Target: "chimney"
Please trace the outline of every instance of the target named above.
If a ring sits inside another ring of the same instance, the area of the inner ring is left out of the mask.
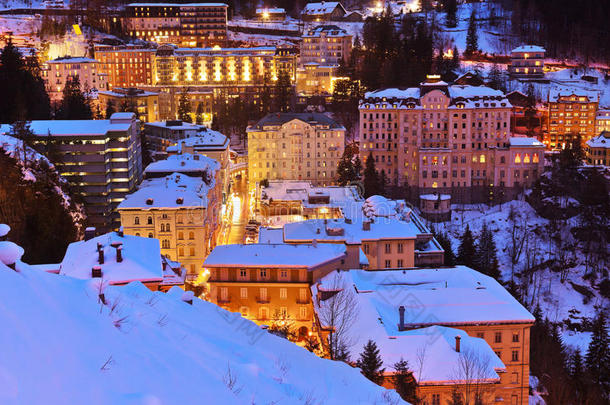
[[[405,308],[404,306],[400,306],[399,309],[399,331],[405,330],[404,329],[404,318]]]
[[[370,221],[363,221],[362,225],[362,229],[365,231],[370,231],[371,223]]]
[[[94,227],[87,227],[85,230],[84,240],[87,241],[95,237],[96,228]]]
[[[455,351],[459,353],[461,349],[461,338],[458,334],[456,337],[455,335]]]
[[[99,248],[100,246],[98,244],[98,262],[100,264],[104,264],[104,250]]]
[[[124,237],[124,229],[122,225],[120,228],[119,226],[119,229],[117,233],[119,237]]]
[[[123,243],[121,242],[116,241],[111,243],[111,246],[116,249],[116,260],[117,262],[121,262],[123,261],[122,252],[122,247]]]
[[[312,241],[312,245],[313,247],[317,247],[318,241],[317,243],[317,239],[313,239]]]
[[[91,274],[92,278],[101,278],[102,276],[102,270],[101,266],[94,266],[93,265]]]

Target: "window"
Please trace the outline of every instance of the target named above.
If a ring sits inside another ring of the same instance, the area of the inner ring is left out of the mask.
[[[140,223],[139,217],[136,216],[134,219],[134,225],[139,225]]]
[[[267,270],[265,269],[261,269],[259,275],[260,273],[260,278],[263,279],[267,278]]]
[[[184,235],[182,231],[179,231],[178,234],[178,238],[179,240],[183,240],[184,239]]]
[[[195,249],[194,247],[190,247],[189,250],[189,255],[191,256],[195,256]]]
[[[147,219],[147,224],[151,225],[153,222],[152,216],[151,218],[150,215]]]
[[[165,227],[166,232],[170,232],[170,224],[166,224]]]
[[[162,243],[162,248],[165,249],[169,249],[170,247],[170,241],[168,240],[163,240]]]
[[[517,350],[512,350],[511,361],[519,361],[519,351]]]
[[[248,276],[247,270],[245,269],[240,269],[239,272],[239,279],[242,280],[247,280]]]
[[[432,394],[432,401],[431,405],[439,405],[441,404],[440,399],[440,394]]]
[[[363,251],[365,254],[369,254],[369,246],[368,244],[364,244],[362,245]]]
[[[269,309],[266,307],[262,307],[260,308],[259,309],[259,319],[268,319],[269,315]]]
[[[526,163],[530,163],[530,158],[529,154],[525,154],[524,157],[523,162]]]
[[[307,307],[305,306],[300,306],[299,309],[299,315],[300,319],[306,319],[308,314]]]
[[[519,163],[521,163],[521,158],[520,154],[517,154],[516,153],[515,158],[514,162],[518,164]]]
[[[287,307],[283,306],[284,307],[280,307],[279,315],[284,318],[288,316],[288,311]]]
[[[281,270],[280,273],[280,279],[285,280],[289,279],[288,278],[288,271],[286,270]]]
[[[518,374],[517,372],[513,372],[511,375],[511,383],[516,384],[518,383]]]
[[[153,238],[153,233],[148,233],[148,238]]]
[[[398,259],[397,263],[397,267],[400,268],[404,267],[403,266],[403,261],[402,259]]]
[[[193,231],[189,231],[189,238],[190,240],[194,240],[195,238],[194,233]]]
[[[512,395],[511,398],[511,405],[518,405],[519,403],[519,399],[518,395]]]
[[[228,300],[228,288],[226,287],[220,287],[220,301],[223,302],[227,302]]]
[[[518,332],[514,332],[512,338],[512,342],[519,342],[519,334]]]
[[[287,288],[280,288],[280,299],[284,299],[283,300],[287,299]]]
[[[399,254],[403,253],[404,249],[404,247],[402,243],[400,243],[397,245],[397,249]]]
[[[240,311],[243,317],[248,317],[249,313],[249,308],[246,306],[242,306],[241,308],[240,306]]]
[[[240,298],[243,299],[247,299],[248,295],[248,291],[247,287],[244,287],[240,288]]]
[[[391,253],[391,245],[390,243],[386,243],[385,246],[385,253],[387,254]]]
[[[181,247],[179,249],[179,256],[184,256],[184,249],[185,248]]]
[[[502,333],[500,332],[495,332],[495,336],[494,341],[496,343],[501,343],[502,341]]]
[[[305,288],[300,288],[299,291],[299,302],[303,303],[307,301],[307,289]]]
[[[385,268],[390,268],[391,266],[391,260],[385,260]]]
[[[259,291],[260,296],[259,297],[260,301],[263,302],[267,301],[267,288],[260,288]]]
[[[165,226],[166,225],[162,224],[160,226],[160,231],[163,232],[165,231]]]

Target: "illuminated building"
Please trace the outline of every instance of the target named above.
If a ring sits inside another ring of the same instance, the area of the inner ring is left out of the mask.
[[[152,68],[156,50],[139,46],[115,46],[99,45],[95,47],[95,57],[99,61],[101,71],[106,74],[109,89],[116,87],[126,88],[143,86],[152,84],[153,75]]]
[[[135,113],[114,113],[109,120],[47,120],[31,121],[30,127],[36,138],[33,142],[43,148],[53,148],[53,153],[48,156],[59,156],[54,162],[61,176],[67,180],[76,192],[82,196],[87,214],[87,224],[101,230],[118,229],[119,219],[116,208],[126,195],[134,190],[142,178],[141,151],[138,126]],[[10,125],[1,125],[0,133],[10,133]]]
[[[604,131],[597,136],[587,141],[585,149],[587,163],[591,165],[610,167],[610,131]]]
[[[335,65],[320,65],[315,62],[310,62],[304,64],[297,69],[296,90],[299,97],[303,96],[324,95],[332,95],[335,77],[334,78],[337,66]]]
[[[324,65],[338,65],[342,59],[346,63],[350,58],[352,47],[352,36],[348,34],[345,30],[334,25],[321,25],[307,31],[302,37],[300,49],[300,63],[305,64],[311,62],[315,62]]]
[[[509,66],[509,70],[510,74],[516,77],[521,77],[525,78],[530,77],[532,78],[544,76],[544,65],[545,49],[539,46],[531,45],[524,45],[511,50],[511,62]]]
[[[129,111],[136,112],[138,120],[142,122],[151,122],[159,120],[159,94],[154,92],[150,92],[134,88],[122,88],[116,87],[111,91],[102,91],[98,92],[98,98],[100,106],[102,112],[106,110],[110,103],[116,111]]]
[[[256,16],[259,20],[264,22],[273,21],[284,21],[286,17],[286,13],[285,9],[281,8],[256,8]]]
[[[308,181],[317,186],[333,185],[336,181],[336,171],[338,163],[343,153],[345,138],[345,128],[329,117],[320,113],[271,113],[266,116],[247,129],[248,143],[248,162],[249,184],[252,188],[265,179],[270,180],[303,180]]]
[[[64,87],[68,79],[74,77],[78,77],[82,91],[93,90],[102,90],[106,88],[107,84],[107,76],[98,60],[87,58],[80,58],[65,57],[48,61],[42,73],[50,99],[53,101],[61,101]]]
[[[224,45],[227,37],[227,5],[223,3],[189,3],[185,4],[169,3],[133,3],[127,5],[125,21],[128,33],[131,37],[161,44],[168,43],[179,44],[186,47],[197,47],[219,45]]]
[[[580,134],[583,148],[585,147],[586,141],[597,135],[596,130],[596,120],[599,98],[599,93],[594,91],[589,91],[571,88],[554,88],[549,91],[548,102],[548,130],[545,136],[544,141],[550,149],[563,149],[571,140],[575,139],[576,134]]]
[[[364,163],[371,153],[378,172],[383,172],[390,186],[403,186],[408,184],[411,190],[426,194],[434,192],[449,194],[459,201],[497,201],[513,195],[532,184],[543,172],[544,145],[533,138],[521,137],[512,137],[510,132],[511,106],[503,92],[482,86],[449,85],[435,77],[431,77],[419,87],[404,89],[386,89],[367,93],[360,104],[360,156]]]
[[[321,2],[307,3],[301,13],[301,19],[304,21],[312,21],[316,22],[336,20],[341,20],[346,14],[345,8],[338,2],[329,2],[323,1]]]
[[[606,109],[598,109],[595,122],[595,134],[600,134],[605,131],[610,132],[610,110]]]

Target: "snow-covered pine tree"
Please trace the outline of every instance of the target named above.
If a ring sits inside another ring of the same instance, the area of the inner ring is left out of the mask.
[[[401,358],[402,359],[393,365],[395,372],[392,378],[395,390],[401,397],[404,400],[411,403],[417,403],[418,401],[416,394],[416,383],[412,372],[409,368],[408,362]]]
[[[485,222],[483,225],[476,248],[476,254],[475,261],[477,270],[499,281],[501,278],[497,256],[497,251],[495,242],[491,231]]]
[[[460,264],[476,269],[476,261],[475,259],[476,251],[474,238],[468,224],[465,230],[460,239],[460,244],[458,248],[458,254],[456,260],[457,264]]]
[[[597,386],[606,399],[610,394],[610,339],[608,332],[606,316],[602,308],[598,313],[593,323],[593,331],[591,340],[586,353],[585,360],[586,368],[593,384]]]
[[[474,8],[469,19],[469,23],[467,31],[466,45],[465,54],[469,56],[478,51],[478,36],[476,22],[476,13]]]
[[[383,374],[386,369],[382,368],[383,363],[379,354],[379,350],[375,342],[370,339],[364,347],[356,364],[361,370],[362,374],[370,380],[379,385],[383,384]]]

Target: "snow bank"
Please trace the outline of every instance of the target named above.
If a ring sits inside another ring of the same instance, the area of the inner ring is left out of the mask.
[[[168,293],[152,292],[138,282],[119,287],[108,287],[104,292],[106,305],[100,304],[98,288],[94,282],[63,277],[34,270],[18,261],[19,274],[0,263],[0,344],[3,348],[0,363],[0,404],[48,403],[129,404],[193,403],[224,404],[282,403],[369,404],[401,403],[396,393],[377,386],[360,375],[359,371],[343,363],[321,359],[284,339],[269,334],[237,314],[230,313],[211,303],[195,299],[191,305],[183,301],[184,292],[176,287]]]

